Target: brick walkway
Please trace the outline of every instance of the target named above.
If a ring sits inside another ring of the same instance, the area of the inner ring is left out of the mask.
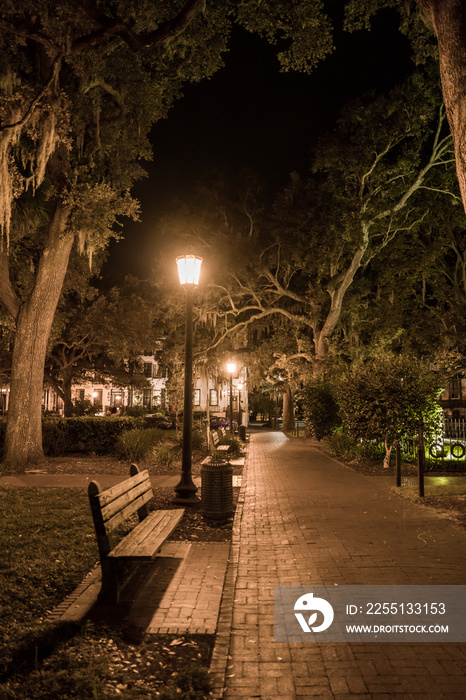
[[[145,629],[147,633],[161,633],[192,634],[196,633],[215,634],[230,546],[226,543],[207,543],[171,542],[165,544],[162,553],[150,567],[151,575],[142,582],[136,581],[134,597],[125,600],[131,604],[131,612],[128,621]],[[149,623],[144,625],[148,612],[151,614]],[[167,566],[168,557],[172,557],[172,567]],[[145,567],[139,567],[140,572]]]
[[[275,585],[343,584],[464,584],[466,580],[466,532],[423,507],[414,505],[388,490],[381,479],[361,476],[301,441],[289,440],[281,433],[252,433],[235,528],[211,671],[215,686],[214,697],[271,700],[300,700],[306,698],[371,698],[391,700],[395,698],[466,699],[466,645],[431,643],[353,643],[288,644],[273,642],[273,594]]]

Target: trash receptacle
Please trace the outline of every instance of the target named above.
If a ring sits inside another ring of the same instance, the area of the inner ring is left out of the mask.
[[[233,516],[233,467],[220,456],[215,456],[207,463],[202,465],[201,470],[201,514],[207,519],[219,522],[225,521]]]
[[[239,428],[239,436],[241,440],[246,441],[246,426],[244,425],[240,425]]]

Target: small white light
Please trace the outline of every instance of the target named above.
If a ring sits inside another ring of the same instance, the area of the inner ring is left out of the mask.
[[[186,256],[181,256],[176,259],[180,283],[182,286],[189,285],[197,286],[199,282],[200,271],[202,262],[202,258],[192,255],[184,255]]]
[[[227,363],[227,369],[228,373],[233,374],[235,371],[235,367],[236,367],[234,362],[229,362],[231,363]]]

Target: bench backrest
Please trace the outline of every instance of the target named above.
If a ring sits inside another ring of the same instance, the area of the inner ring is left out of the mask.
[[[148,516],[147,503],[154,497],[148,470],[139,472],[137,465],[131,465],[130,478],[108,489],[101,491],[98,482],[93,481],[89,484],[88,493],[98,542],[101,553],[111,551],[113,544],[109,535],[137,511],[140,521]]]
[[[211,435],[214,446],[218,445],[219,443],[219,437],[218,432],[212,432]]]

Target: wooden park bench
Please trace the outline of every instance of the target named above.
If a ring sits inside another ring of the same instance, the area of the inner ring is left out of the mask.
[[[211,431],[211,435],[212,441],[214,449],[214,450],[225,453],[229,451],[230,449],[230,445],[228,444],[219,444],[219,436],[218,432]]]
[[[147,470],[140,472],[136,465],[131,465],[130,478],[108,489],[101,491],[99,484],[94,480],[89,484],[88,492],[98,545],[102,571],[102,583],[99,600],[104,603],[119,603],[120,591],[124,576],[133,563],[153,560],[163,544],[173,531],[183,516],[184,509],[160,510],[149,512],[147,505],[153,496],[149,474]],[[115,531],[137,512],[139,522],[130,532],[117,542]]]

